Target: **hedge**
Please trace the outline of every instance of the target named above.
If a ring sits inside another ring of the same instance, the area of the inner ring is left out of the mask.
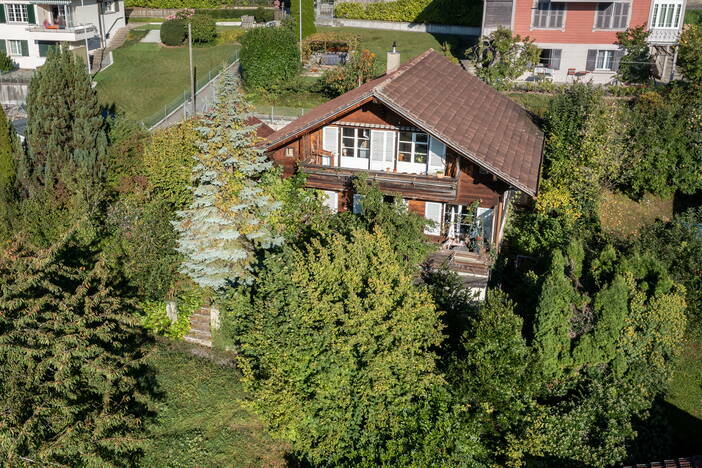
[[[334,11],[335,16],[339,18],[402,22],[427,23],[470,26],[480,26],[482,18],[482,2],[477,0],[397,0],[395,1],[378,3],[364,4],[348,2],[335,4]]]
[[[243,16],[254,16],[257,23],[258,22],[264,22],[273,21],[274,17],[274,10],[260,8],[254,9],[232,9],[228,8],[212,9],[196,9],[196,13],[201,13],[209,16],[215,19],[239,19]]]
[[[190,22],[192,29],[192,38],[194,42],[203,43],[208,43],[213,41],[217,38],[217,34],[215,20],[208,15],[197,13],[190,17]]]
[[[221,6],[270,6],[270,0],[232,0],[228,1],[220,0],[125,0],[125,8],[137,7],[161,9],[202,8],[217,8]]]
[[[162,43],[169,46],[179,46],[184,42],[186,35],[186,24],[184,20],[180,19],[173,19],[175,20],[170,20],[163,23],[160,29],[160,38]]]
[[[241,39],[242,46],[240,56],[240,64],[242,72],[242,77],[247,88],[273,90],[281,82],[290,80],[296,76],[299,70],[300,57],[295,35],[291,30],[280,27],[273,28],[255,28],[248,31]]]

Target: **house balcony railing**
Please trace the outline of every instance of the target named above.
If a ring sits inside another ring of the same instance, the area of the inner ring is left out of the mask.
[[[381,191],[390,194],[397,194],[406,198],[416,198],[424,200],[444,202],[455,199],[457,195],[458,180],[454,177],[439,175],[429,175],[395,172],[390,170],[382,171],[359,169],[335,166],[334,158],[330,153],[318,152],[298,163],[298,168],[307,175],[307,182],[309,186],[320,188],[351,188],[353,178],[361,174],[366,174],[368,179],[377,183]]]
[[[649,31],[649,35],[647,39],[648,42],[654,44],[673,44],[677,42],[679,38],[680,34],[680,29],[662,28],[653,28]]]
[[[80,41],[94,37],[97,33],[97,27],[92,24],[78,24],[72,26],[60,27],[56,25],[33,25],[27,28],[29,32],[33,33],[32,38],[37,40],[58,41]]]

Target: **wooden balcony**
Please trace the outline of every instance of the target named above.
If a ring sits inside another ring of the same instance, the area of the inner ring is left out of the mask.
[[[360,174],[366,174],[368,179],[377,183],[380,190],[385,193],[398,195],[404,198],[443,202],[454,200],[457,195],[458,179],[453,177],[438,175],[428,175],[401,173],[389,171],[377,171],[340,167],[334,166],[334,158],[329,154],[316,154],[298,163],[298,168],[307,175],[307,185],[314,188],[339,191],[352,189],[352,179]]]

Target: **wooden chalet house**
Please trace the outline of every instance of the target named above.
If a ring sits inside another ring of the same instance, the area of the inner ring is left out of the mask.
[[[497,248],[501,242],[510,197],[519,191],[533,197],[537,192],[542,157],[543,135],[528,113],[512,101],[433,50],[429,50],[399,68],[399,53],[388,53],[388,73],[317,107],[266,138],[261,145],[288,176],[300,170],[307,174],[307,185],[326,193],[326,204],[332,211],[357,210],[359,198],[353,193],[352,179],[360,173],[366,173],[385,193],[402,197],[410,210],[434,222],[425,231],[428,238],[443,245],[434,261],[446,261],[481,293],[487,281],[489,266],[488,250]]]

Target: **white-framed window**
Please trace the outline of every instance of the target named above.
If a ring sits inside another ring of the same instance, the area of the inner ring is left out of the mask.
[[[6,4],[7,21],[11,23],[24,23],[28,22],[28,18],[27,5],[21,4]]]
[[[22,41],[20,40],[9,40],[7,41],[8,47],[7,45],[8,51],[10,56],[21,56],[23,55],[22,50]]]
[[[597,53],[595,65],[595,70],[599,70],[604,71],[604,70],[609,71],[613,70],[614,52],[613,50],[598,50]]]
[[[342,144],[341,149],[342,157],[368,159],[370,155],[370,132],[368,129],[343,127],[342,131]]]
[[[102,2],[103,9],[103,13],[112,13],[116,12],[116,2],[112,0],[106,0]]]
[[[417,164],[426,164],[429,150],[429,136],[425,133],[402,131],[399,134],[398,161],[405,162],[409,162]]]
[[[565,3],[561,2],[552,2],[548,0],[537,0],[533,9],[532,28],[539,29],[560,29],[564,26],[565,8]]]
[[[630,6],[628,2],[613,2],[611,3],[599,3],[597,9],[595,27],[597,29],[627,29]]]
[[[678,29],[680,25],[682,9],[682,4],[678,2],[668,2],[664,3],[654,3],[651,20],[651,28],[672,29]]]

